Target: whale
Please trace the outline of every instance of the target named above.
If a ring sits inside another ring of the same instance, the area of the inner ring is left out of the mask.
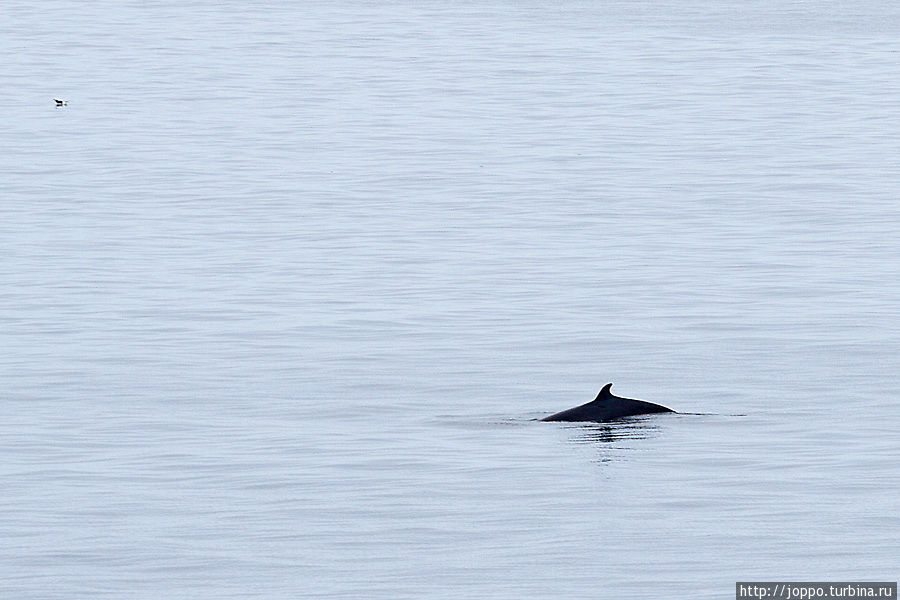
[[[601,390],[595,399],[588,403],[545,417],[540,421],[591,422],[606,422],[625,417],[647,414],[660,413],[674,413],[675,411],[666,407],[648,402],[615,396],[611,392],[612,383],[608,383]]]

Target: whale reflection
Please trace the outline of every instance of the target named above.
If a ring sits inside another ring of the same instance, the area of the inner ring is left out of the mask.
[[[585,423],[569,428],[575,432],[571,440],[574,443],[589,444],[614,444],[622,441],[649,439],[659,435],[660,427],[647,418],[630,418],[608,423]]]

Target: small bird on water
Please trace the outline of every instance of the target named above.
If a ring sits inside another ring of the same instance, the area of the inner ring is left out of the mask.
[[[62,99],[54,98],[57,107],[65,106],[68,105],[69,101],[65,99]]]

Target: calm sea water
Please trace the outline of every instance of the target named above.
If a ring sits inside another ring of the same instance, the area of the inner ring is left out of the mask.
[[[802,1],[627,2],[289,2],[173,1],[76,3],[49,0],[37,4],[12,1],[0,8],[0,365],[0,596],[25,599],[122,598],[730,598],[737,580],[896,580],[900,542],[897,494],[900,483],[900,10],[893,3]],[[535,418],[588,401],[609,380],[618,394],[664,404],[682,412],[599,426],[535,422]]]

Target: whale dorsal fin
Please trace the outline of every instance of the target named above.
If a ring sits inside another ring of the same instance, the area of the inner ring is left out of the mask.
[[[598,394],[594,401],[599,401],[612,395],[610,390],[613,383],[607,383],[601,390]]]

